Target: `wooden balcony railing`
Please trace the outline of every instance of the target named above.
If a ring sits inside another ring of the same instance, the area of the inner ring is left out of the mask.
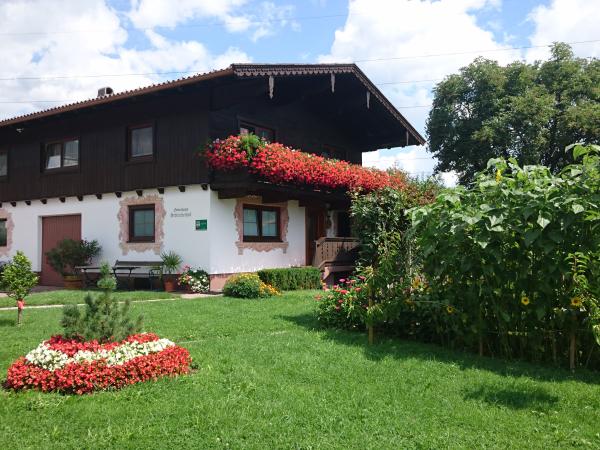
[[[352,267],[355,265],[358,255],[359,240],[355,238],[345,237],[324,237],[317,240],[315,250],[313,261],[313,266],[323,269],[326,266],[343,266]]]

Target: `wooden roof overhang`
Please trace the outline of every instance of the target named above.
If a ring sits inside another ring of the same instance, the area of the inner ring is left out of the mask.
[[[363,152],[380,148],[424,144],[425,140],[355,64],[233,64],[226,69],[210,72],[69,104],[7,119],[0,121],[0,128],[18,129],[32,122],[67,118],[71,115],[93,110],[107,109],[122,102],[133,101],[142,97],[158,96],[206,85],[220,86],[226,89],[251,80],[262,85],[262,93],[268,95],[275,104],[282,104],[286,102],[299,102],[314,114],[332,121],[348,132]]]
[[[355,64],[232,64],[235,77],[260,80],[264,83],[265,89],[275,104],[283,104],[296,101],[301,102],[314,114],[333,121],[342,129],[352,136],[353,140],[362,151],[375,150],[381,148],[400,147],[425,144],[425,140],[407,120]]]

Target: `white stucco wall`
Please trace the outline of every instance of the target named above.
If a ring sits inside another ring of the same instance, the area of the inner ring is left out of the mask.
[[[305,265],[306,260],[305,235],[305,209],[298,206],[298,201],[291,201],[287,202],[289,218],[287,235],[288,247],[285,252],[280,247],[266,251],[258,251],[246,248],[240,256],[236,243],[238,236],[234,216],[234,211],[236,204],[236,199],[219,200],[216,192],[211,192],[211,200],[209,227],[211,234],[211,241],[210,246],[211,257],[209,273],[214,274],[222,274],[253,271],[265,268],[300,266]]]
[[[164,194],[158,194],[156,189],[144,190],[144,195],[160,196],[166,213],[163,224],[164,238],[161,251],[174,251],[182,256],[184,263],[207,270],[211,274],[224,274],[257,270],[262,268],[283,267],[305,264],[305,217],[304,208],[299,207],[297,201],[288,202],[289,219],[287,237],[289,245],[285,253],[281,248],[268,251],[257,251],[245,248],[241,256],[235,244],[238,238],[234,216],[235,200],[219,200],[216,191],[204,190],[199,186],[187,186],[185,192],[180,192],[176,187],[166,188]],[[64,204],[57,199],[49,199],[45,205],[35,199],[30,206],[18,201],[16,208],[4,202],[2,209],[11,214],[14,225],[11,248],[8,255],[0,258],[6,261],[20,249],[31,259],[34,270],[41,271],[42,253],[42,216],[81,214],[82,238],[89,240],[97,239],[103,250],[96,262],[106,261],[112,264],[117,260],[159,261],[159,255],[152,250],[140,251],[131,250],[126,254],[120,246],[119,235],[120,228],[118,216],[122,200],[139,198],[135,192],[125,192],[120,199],[113,194],[104,194],[102,199],[86,195],[82,202],[74,197],[68,197]],[[207,231],[195,231],[195,220],[208,219]],[[185,214],[177,218],[175,214]]]
[[[4,261],[21,249],[32,261],[33,269],[37,271],[41,269],[42,253],[42,217],[73,214],[81,214],[82,238],[89,240],[97,239],[102,247],[102,252],[97,261],[107,261],[112,264],[117,260],[139,260],[150,261],[159,260],[159,256],[154,250],[138,251],[130,251],[126,254],[120,246],[119,235],[120,227],[118,217],[121,201],[131,198],[139,198],[135,192],[125,192],[120,199],[113,194],[104,194],[102,199],[98,199],[94,196],[87,196],[81,201],[74,197],[68,197],[64,204],[57,199],[49,199],[45,205],[38,201],[33,201],[29,207],[23,202],[19,202],[15,208],[9,204],[3,204],[3,209],[11,214],[14,225],[11,250],[8,257],[0,258]],[[186,263],[200,267],[209,267],[209,237],[207,231],[195,231],[195,219],[208,219],[210,203],[210,192],[202,190],[200,186],[189,186],[183,194],[176,188],[167,188],[161,197],[165,208],[163,250],[172,250],[181,255]],[[190,217],[173,217],[175,208],[188,209]],[[158,195],[156,190],[145,190],[144,195]]]

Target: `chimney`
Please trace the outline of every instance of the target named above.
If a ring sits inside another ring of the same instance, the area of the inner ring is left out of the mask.
[[[105,87],[98,89],[98,93],[97,98],[100,98],[113,94],[113,89],[110,87]]]

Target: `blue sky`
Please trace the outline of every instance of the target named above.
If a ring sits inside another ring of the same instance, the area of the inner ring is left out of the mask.
[[[0,117],[7,117],[93,96],[98,87],[109,85],[118,91],[178,77],[185,74],[223,67],[233,62],[339,62],[377,60],[357,63],[412,123],[423,133],[434,83],[481,55],[507,63],[518,58],[530,61],[547,57],[547,44],[556,41],[597,41],[572,46],[579,56],[600,56],[600,32],[596,31],[600,18],[600,1],[582,0],[308,0],[301,1],[217,0],[4,0],[0,4],[0,26],[3,42],[0,51]],[[426,175],[432,172],[435,162],[422,146],[402,149],[384,149],[364,155],[364,163],[380,167],[399,165],[414,174]],[[506,47],[528,47],[532,48],[510,50]],[[157,75],[163,72],[182,72],[166,75]]]

